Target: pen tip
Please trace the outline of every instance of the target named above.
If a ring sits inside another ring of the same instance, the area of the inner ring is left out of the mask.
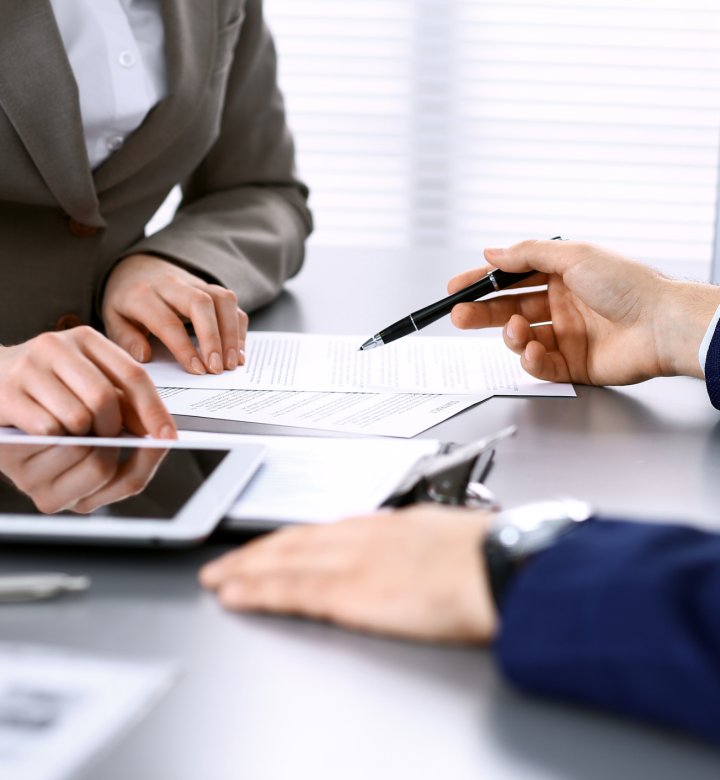
[[[383,345],[383,340],[379,334],[375,335],[366,341],[360,346],[358,351],[365,351],[373,349]]]

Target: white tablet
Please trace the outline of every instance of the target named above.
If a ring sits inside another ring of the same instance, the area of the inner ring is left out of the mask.
[[[167,545],[181,546],[199,543],[212,532],[234,500],[238,497],[261,463],[264,447],[258,444],[245,444],[234,446],[137,439],[82,439],[62,437],[41,438],[16,436],[0,439],[0,539],[19,541],[46,541]]]

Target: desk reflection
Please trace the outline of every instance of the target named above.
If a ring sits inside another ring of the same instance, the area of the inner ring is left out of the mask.
[[[119,447],[72,445],[15,444],[8,446],[0,446],[0,471],[6,482],[5,488],[10,489],[9,483],[32,501],[38,511],[44,514],[67,512],[86,514],[140,493],[152,479],[169,450],[158,448],[135,448],[130,450]]]

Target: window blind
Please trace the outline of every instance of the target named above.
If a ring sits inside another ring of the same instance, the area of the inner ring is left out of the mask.
[[[317,225],[314,243],[343,246],[428,246],[464,250],[557,234],[602,243],[677,273],[707,278],[713,250],[720,126],[720,4],[710,0],[605,0],[601,2],[521,0],[265,0],[265,11],[276,38],[290,122],[297,138],[300,172],[310,184]]]

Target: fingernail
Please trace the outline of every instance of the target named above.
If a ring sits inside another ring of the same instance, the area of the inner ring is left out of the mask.
[[[239,351],[238,349],[238,365],[244,365],[246,361],[246,358],[244,350],[240,349]]]
[[[215,374],[219,374],[223,372],[223,365],[222,360],[218,352],[214,352],[210,354],[208,362],[210,371]]]
[[[226,366],[229,370],[233,370],[237,367],[238,363],[238,355],[237,351],[233,348],[229,348],[226,352]]]
[[[144,351],[141,345],[136,343],[131,346],[130,351],[131,356],[139,363],[144,363]]]
[[[508,337],[512,340],[516,340],[517,337],[516,328],[512,323],[513,322],[508,322],[506,326],[506,333]]]
[[[166,425],[161,428],[159,439],[176,439],[176,431],[174,427],[170,425]]]
[[[193,357],[190,362],[191,370],[194,374],[203,375],[207,373],[205,368],[201,361],[197,357]]]
[[[506,250],[503,248],[489,248],[485,250],[485,255],[487,259],[494,258],[501,258],[506,254]]]

